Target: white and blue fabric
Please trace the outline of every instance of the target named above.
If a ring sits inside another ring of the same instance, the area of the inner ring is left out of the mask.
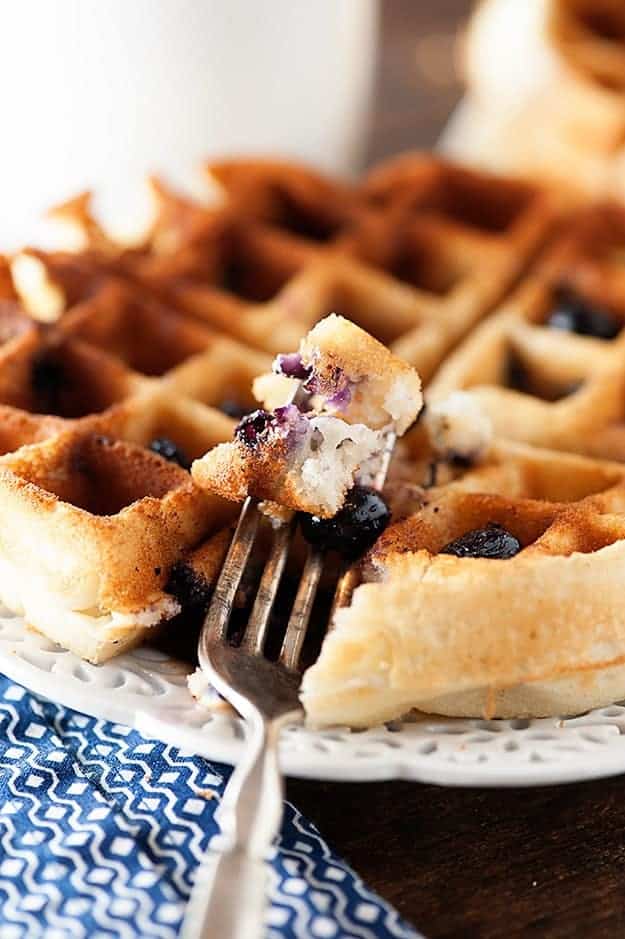
[[[4,939],[172,939],[178,935],[195,870],[217,828],[213,816],[231,769],[182,753],[174,747],[146,738],[126,727],[94,719],[35,697],[0,675],[0,936]],[[267,927],[267,939],[411,939],[418,935],[394,910],[366,889],[354,872],[332,853],[312,825],[287,803],[281,836],[273,858],[272,894]]]

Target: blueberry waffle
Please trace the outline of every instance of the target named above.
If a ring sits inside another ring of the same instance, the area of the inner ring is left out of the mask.
[[[110,279],[53,326],[41,326],[18,312],[10,299],[0,309],[5,340],[0,349],[0,492],[5,522],[0,542],[0,598],[7,607],[24,615],[29,624],[88,660],[99,662],[140,641],[154,626],[180,612],[179,601],[165,589],[173,565],[233,516],[228,504],[196,488],[187,470],[192,460],[231,435],[237,420],[219,410],[222,402],[245,410],[252,405],[250,386],[254,376],[268,367],[270,360],[172,309],[127,282]]]
[[[473,332],[444,362],[428,389],[433,401],[455,390],[467,391],[493,423],[495,435],[542,446],[620,460],[625,458],[625,243],[625,208],[608,203],[583,209],[568,218],[534,267],[494,314]]]
[[[375,336],[416,367],[426,381],[449,349],[495,306],[547,236],[559,210],[558,202],[540,188],[462,169],[426,155],[412,154],[382,166],[356,187],[331,181],[297,165],[243,161],[211,164],[205,169],[215,197],[210,207],[189,202],[154,182],[155,220],[142,242],[131,248],[113,244],[90,215],[85,197],[64,205],[56,214],[78,234],[81,252],[23,251],[11,262],[15,283],[27,309],[40,319],[53,320],[78,301],[90,297],[111,275],[129,280],[220,332],[273,355],[295,347],[312,326],[330,311],[340,313]]]
[[[312,723],[364,726],[401,716],[412,708],[446,715],[521,717],[575,713],[624,698],[625,689],[625,621],[622,602],[622,572],[625,559],[625,466],[513,444],[495,443],[480,464],[462,472],[446,483],[425,488],[417,476],[409,513],[386,528],[362,565],[365,583],[356,588],[351,605],[338,610],[318,660],[303,677],[303,700]]]
[[[2,412],[2,490],[16,508],[16,520],[31,505],[31,524],[6,528],[0,555],[7,563],[0,598],[37,628],[92,661],[101,661],[140,640],[148,629],[180,608],[179,601],[165,590],[172,568],[231,517],[234,507],[200,490],[185,473],[188,465],[228,438],[253,407],[252,378],[269,370],[272,354],[296,346],[313,325],[333,309],[344,313],[430,372],[459,337],[488,312],[547,237],[559,210],[543,190],[472,173],[420,154],[388,167],[357,187],[332,181],[297,165],[233,161],[206,167],[216,197],[209,206],[189,201],[153,181],[154,221],[140,244],[116,244],[92,216],[86,193],[53,212],[70,234],[71,250],[47,251],[27,249],[0,263],[0,405]],[[63,559],[51,548],[60,531]],[[33,574],[38,591],[24,588]]]
[[[322,517],[335,516],[356,479],[371,479],[388,432],[401,436],[416,419],[422,407],[421,385],[417,372],[354,324],[334,314],[322,319],[301,342],[297,352],[277,356],[273,372],[255,379],[254,390],[263,406],[240,420],[232,442],[220,444],[192,465],[193,481],[208,491],[239,502],[250,496]]]
[[[621,281],[623,210],[603,205],[576,214],[539,187],[473,172],[424,155],[409,155],[377,168],[358,185],[341,184],[289,163],[227,162],[207,167],[215,198],[209,205],[194,203],[153,182],[155,220],[141,242],[130,247],[114,242],[91,216],[87,195],[55,211],[72,235],[73,251],[24,250],[0,266],[0,493],[7,521],[0,539],[0,600],[45,634],[92,661],[101,661],[134,644],[180,611],[202,613],[229,542],[236,501],[249,493],[315,512],[302,526],[306,539],[351,559],[372,544],[352,606],[337,611],[336,625],[303,688],[312,719],[363,724],[399,714],[413,704],[450,713],[549,713],[618,697],[619,623],[611,575],[620,558],[623,467],[501,442],[504,437],[625,460],[619,421],[625,424]],[[372,454],[389,424],[400,435],[416,417],[421,399],[414,367],[431,383],[426,410],[397,449],[384,499],[373,495],[361,473],[357,487],[349,489],[367,454],[356,452],[345,473],[316,473],[326,489],[284,500],[284,477],[270,460],[264,477],[243,471],[260,442],[273,436],[277,408],[289,436],[302,419],[285,404],[295,381],[307,383],[322,419],[373,435],[363,449]],[[588,606],[589,631],[576,631],[571,603]],[[242,473],[232,473],[232,442],[234,430]],[[597,643],[597,623],[605,623],[605,644]]]
[[[464,47],[468,94],[463,116],[449,142],[448,152],[484,167],[539,180],[555,187],[573,189],[586,198],[625,194],[623,182],[625,119],[625,7],[620,0],[546,0],[536,3],[519,3],[514,0],[482,0],[470,25]]]

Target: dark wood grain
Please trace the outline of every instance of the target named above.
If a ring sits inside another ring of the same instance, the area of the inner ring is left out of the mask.
[[[362,784],[328,784],[290,780],[287,797],[309,818],[364,879],[430,939],[524,939],[529,936],[550,939],[621,939],[625,934],[625,778],[539,789],[478,790],[450,789],[406,783]]]
[[[325,784],[292,780],[288,785],[288,798],[319,827],[320,831],[366,881],[430,939],[623,939],[625,935],[625,777],[585,784],[529,790],[462,790],[403,783],[367,784]],[[378,66],[377,94],[369,162],[408,148],[433,144],[461,91],[452,68],[453,33],[471,6],[469,0],[387,0],[382,7],[383,40]]]

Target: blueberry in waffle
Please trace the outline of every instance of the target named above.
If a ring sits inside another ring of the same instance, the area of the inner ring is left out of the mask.
[[[373,462],[383,448],[385,433],[402,434],[415,420],[422,404],[419,375],[363,330],[341,317],[332,315],[322,320],[302,341],[298,352],[278,356],[274,363],[274,372],[255,380],[255,392],[265,406],[245,416],[236,427],[233,441],[216,447],[192,465],[192,477],[199,486],[222,497],[242,501],[247,495],[292,509],[323,517],[335,516],[355,481],[366,481]],[[303,402],[294,396],[299,387],[304,395]]]

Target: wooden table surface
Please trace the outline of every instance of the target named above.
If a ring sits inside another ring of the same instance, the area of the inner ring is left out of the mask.
[[[622,939],[625,935],[625,777],[591,783],[538,789],[478,790],[450,789],[406,783],[334,784],[290,780],[287,797],[316,824],[322,833],[366,881],[430,939],[511,939],[540,936],[549,939]],[[370,155],[371,161],[406,148],[432,144],[460,93],[452,72],[453,29],[470,7],[468,0],[389,0],[383,5],[382,42]]]

